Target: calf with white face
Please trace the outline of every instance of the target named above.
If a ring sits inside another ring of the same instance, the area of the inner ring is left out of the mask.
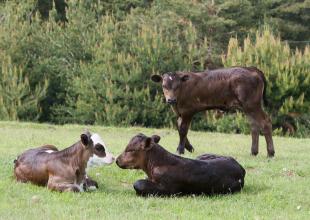
[[[80,141],[65,149],[60,151],[53,145],[48,145],[28,150],[21,154],[15,161],[14,174],[17,180],[21,182],[30,182],[37,185],[47,186],[50,189],[58,191],[67,191],[80,192],[88,189],[92,190],[93,189],[98,188],[98,184],[87,176],[86,169],[95,165],[99,166],[106,165],[113,163],[114,159],[113,155],[107,151],[104,143],[99,135],[88,132],[81,134]]]

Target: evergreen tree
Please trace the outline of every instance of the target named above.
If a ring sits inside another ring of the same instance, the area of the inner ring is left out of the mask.
[[[44,85],[37,85],[35,90],[31,91],[28,78],[24,76],[22,72],[22,68],[18,68],[12,65],[11,59],[8,57],[2,61],[2,68],[0,74],[0,120],[17,120],[21,119],[26,120],[37,120],[41,112],[40,109],[39,103],[42,98],[44,98],[47,86],[47,80]]]
[[[281,41],[279,37],[274,36],[268,27],[266,27],[262,32],[257,32],[254,40],[252,41],[249,37],[244,40],[243,47],[239,46],[240,42],[235,38],[231,38],[228,47],[227,54],[222,57],[225,66],[255,66],[263,71],[267,79],[267,92],[268,102],[267,109],[271,114],[275,125],[283,127],[284,123],[294,123],[291,125],[294,129],[297,126],[299,119],[304,117],[309,118],[310,106],[310,49],[307,45],[303,51],[297,49],[292,52],[288,44]]]

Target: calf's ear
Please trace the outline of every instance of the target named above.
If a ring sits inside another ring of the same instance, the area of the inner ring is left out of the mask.
[[[152,138],[149,137],[145,139],[145,141],[143,149],[146,150],[146,151],[151,149],[152,147],[152,143],[151,145]]]
[[[84,146],[87,146],[89,142],[88,136],[87,135],[83,133],[82,135],[81,133],[81,141]]]
[[[151,78],[152,81],[157,82],[157,83],[162,81],[162,76],[158,75],[152,75]]]
[[[81,134],[80,139],[81,137],[81,141],[84,146],[88,146],[90,143],[91,139],[91,135],[89,131],[85,131],[85,132]]]
[[[159,142],[161,138],[160,136],[156,135],[152,135],[151,139],[152,137],[152,139],[155,143],[159,143]]]

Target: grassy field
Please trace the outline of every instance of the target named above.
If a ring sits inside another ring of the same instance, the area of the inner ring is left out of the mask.
[[[244,166],[247,171],[244,190],[240,193],[223,196],[192,196],[176,198],[141,198],[136,196],[132,186],[135,180],[146,177],[142,171],[119,169],[115,164],[101,168],[92,169],[89,175],[99,182],[100,189],[94,192],[77,194],[52,192],[43,187],[39,187],[29,184],[17,183],[13,178],[13,161],[18,154],[31,147],[49,143],[57,146],[62,149],[77,141],[81,132],[86,127],[102,136],[111,152],[115,155],[121,153],[132,136],[140,132],[150,135],[157,134],[161,136],[161,145],[175,153],[178,140],[177,131],[168,129],[149,129],[136,127],[128,128],[70,125],[58,126],[43,124],[8,122],[0,122],[1,139],[0,148],[0,219],[282,219],[310,219],[310,139],[298,139],[279,137],[274,137],[276,155],[275,159],[267,159],[264,139],[260,137],[260,154],[256,157],[250,156],[250,136],[200,132],[190,132],[189,137],[196,150],[193,154],[186,153],[186,157],[193,157],[206,152],[233,156]]]

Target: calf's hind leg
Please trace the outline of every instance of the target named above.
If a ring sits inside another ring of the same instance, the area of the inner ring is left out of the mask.
[[[258,149],[259,131],[261,130],[266,140],[268,156],[273,157],[275,153],[274,148],[272,136],[272,126],[270,118],[267,115],[260,107],[258,110],[246,113],[249,118],[251,123],[252,133],[252,146],[251,151],[254,156],[258,153]]]
[[[255,120],[251,120],[251,132],[252,140],[251,153],[254,157],[255,156],[258,154],[259,148],[259,133],[260,129],[259,126]]]
[[[50,177],[47,185],[48,189],[55,191],[64,192],[81,192],[84,190],[76,184],[67,183],[63,180],[57,177]]]
[[[161,187],[160,187],[156,184],[148,180],[139,180],[135,182],[133,186],[135,190],[137,195],[143,196],[158,195],[158,196],[163,195],[169,195],[170,193],[166,190]]]

